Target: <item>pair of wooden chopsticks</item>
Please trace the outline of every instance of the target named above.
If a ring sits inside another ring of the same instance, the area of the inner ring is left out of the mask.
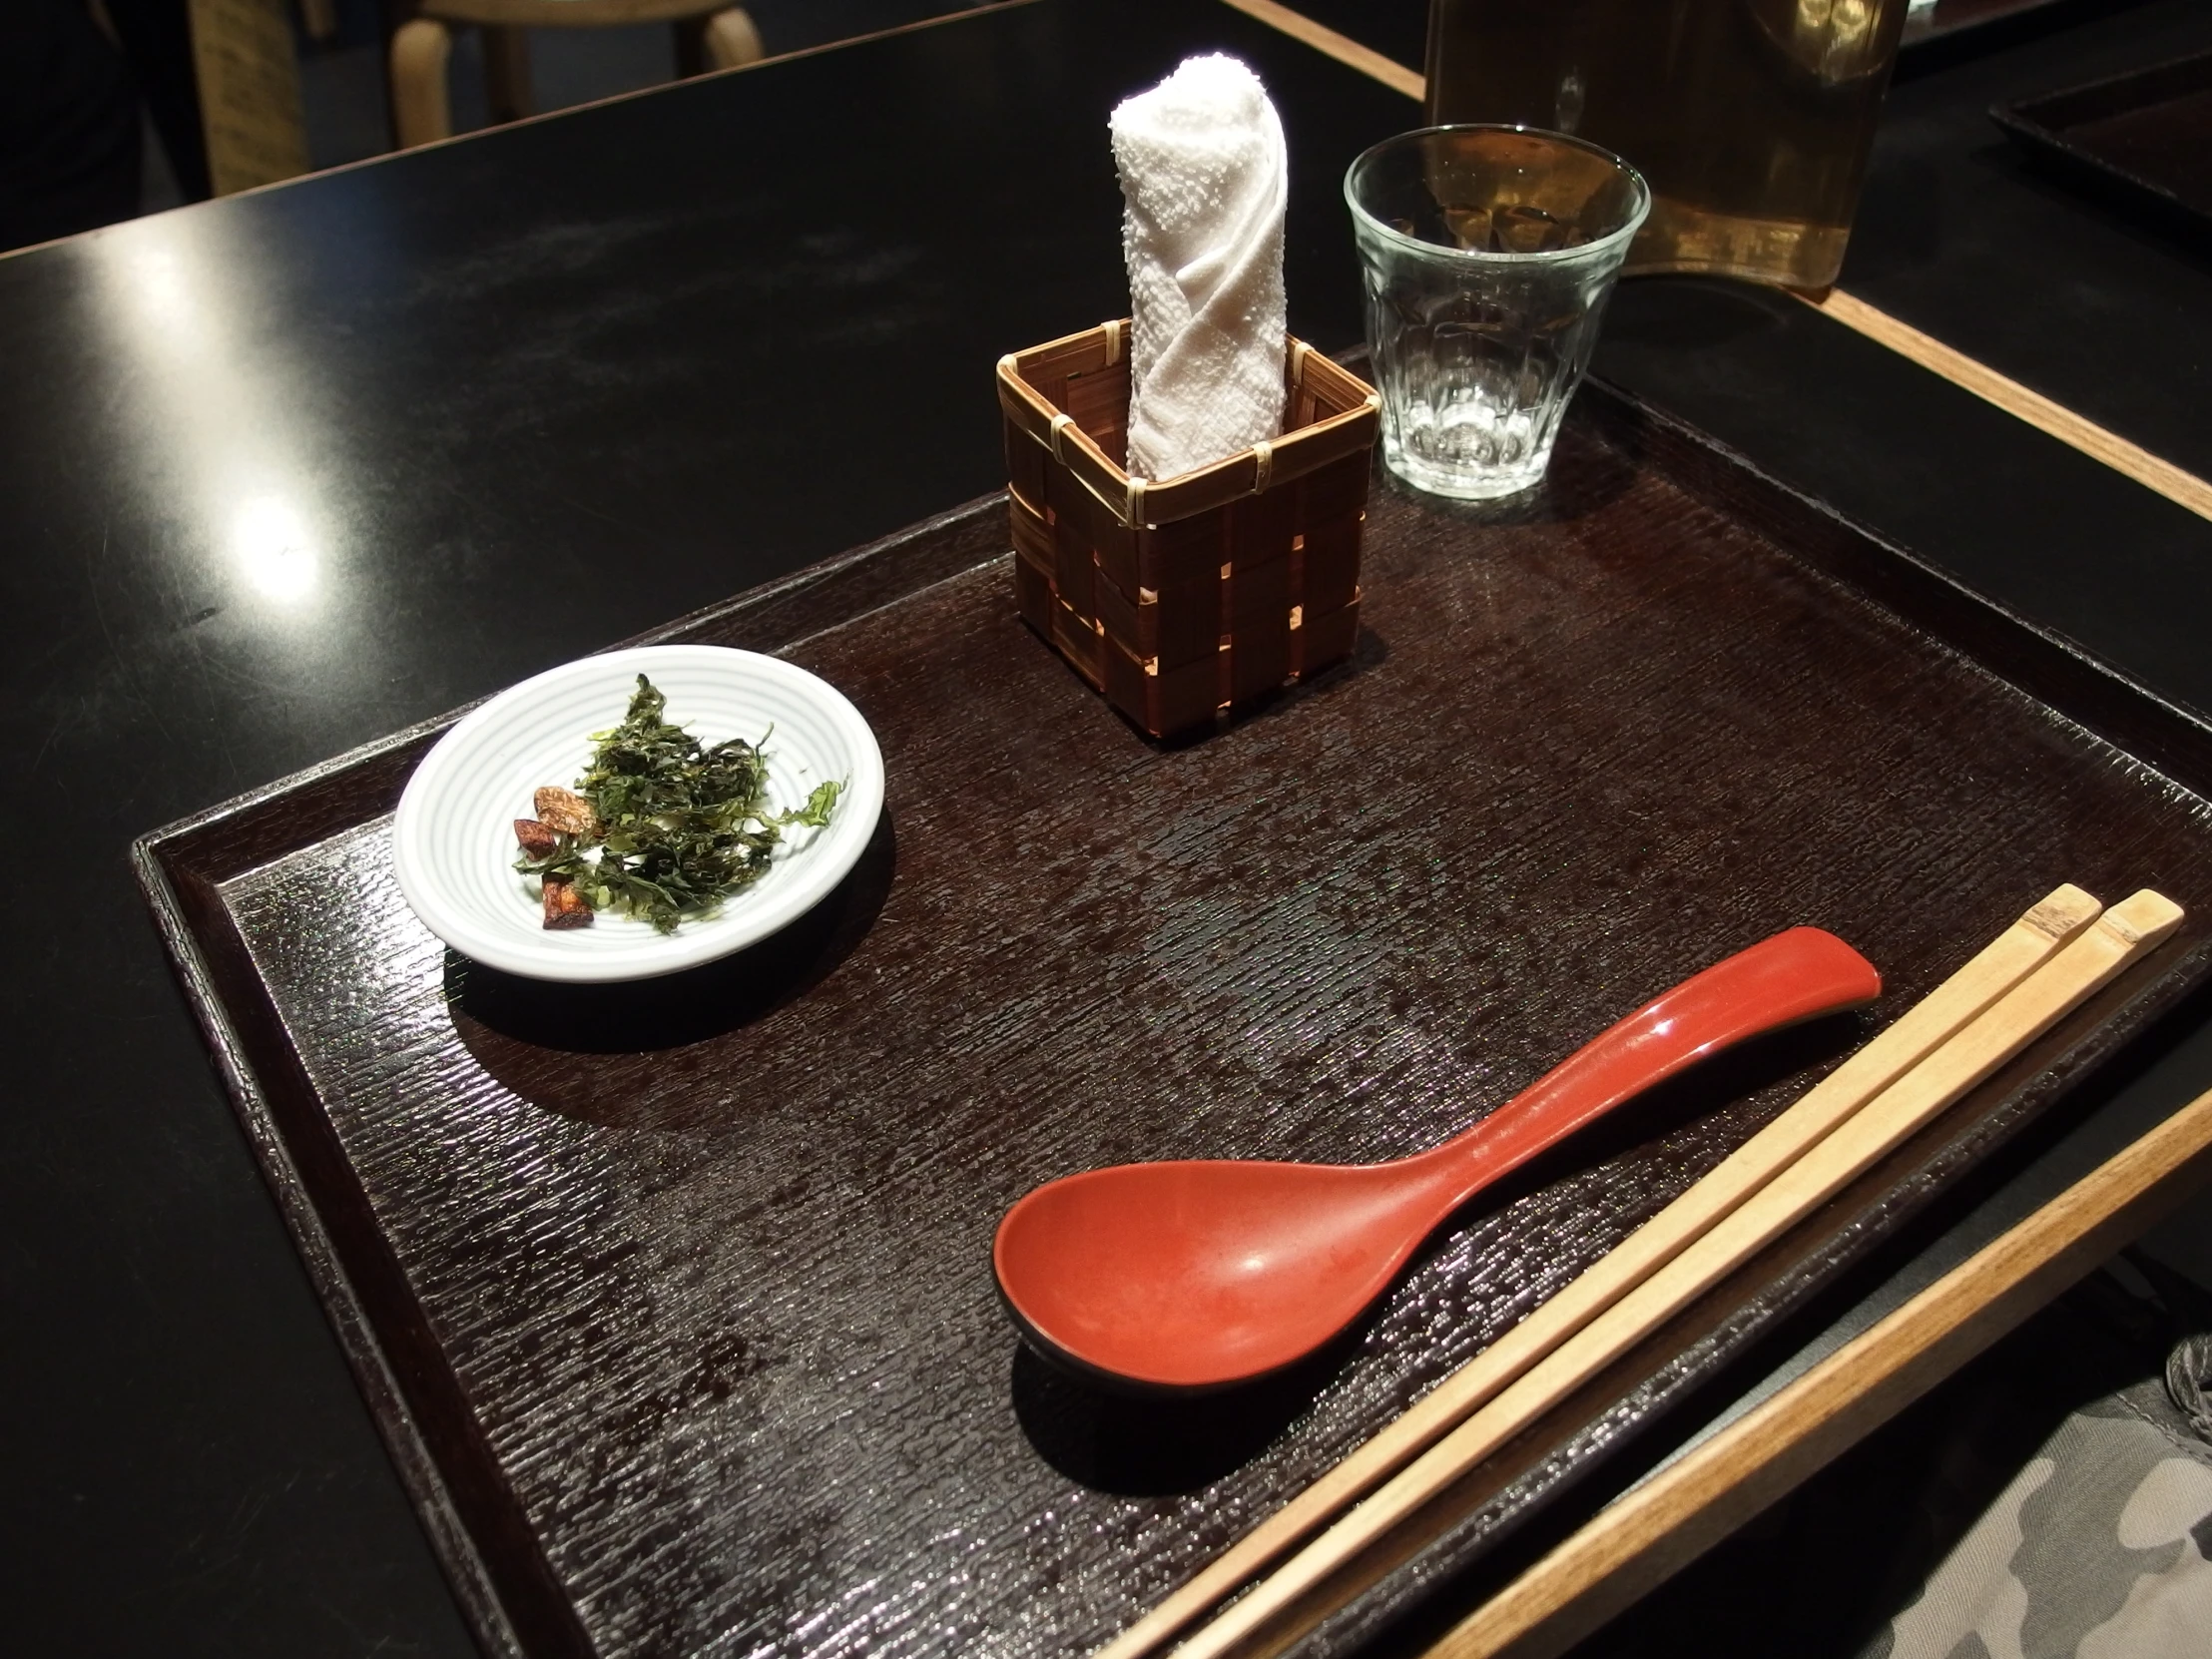
[[[1369,1549],[1529,1424],[1837,1193],[2170,933],[2183,917],[2178,905],[2146,888],[2108,910],[2076,886],[2058,888],[1631,1237],[1100,1651],[1096,1659],[1138,1659],[1161,1652],[1187,1629],[1175,1659],[1215,1659],[1277,1648],[1349,1601],[1369,1580],[1347,1571]],[[1195,1630],[1190,1627],[1240,1589],[1247,1592]]]

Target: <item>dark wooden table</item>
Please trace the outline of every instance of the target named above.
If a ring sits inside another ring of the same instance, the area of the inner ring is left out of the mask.
[[[1001,481],[988,367],[1001,351],[1113,315],[1123,304],[1105,111],[1190,51],[1226,46],[1253,61],[1285,109],[1294,169],[1290,276],[1295,330],[1332,347],[1356,338],[1355,279],[1336,181],[1359,148],[1410,123],[1403,98],[1223,6],[1176,0],[1037,0],[821,57],[710,80],[156,219],[0,262],[0,525],[16,646],[6,666],[5,754],[40,849],[58,847],[68,878],[4,969],[19,1038],[0,1142],[7,1417],[14,1429],[2,1536],[13,1642],[42,1653],[466,1654],[471,1647],[232,1118],[127,875],[123,848],[139,831],[967,497]],[[2212,706],[2185,624],[2212,594],[2212,528],[1789,300],[1691,283],[1624,292],[1601,367],[1859,515],[2080,636],[2175,697]],[[2212,1078],[2212,1041],[2178,1030],[1982,1184],[1983,1218],[2001,1217]],[[2188,368],[2171,352],[2140,375],[2163,386]]]

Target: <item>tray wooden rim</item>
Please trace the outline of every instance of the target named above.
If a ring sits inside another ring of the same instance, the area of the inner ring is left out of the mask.
[[[215,885],[270,860],[252,855],[255,827],[302,806],[333,821],[312,836],[284,836],[283,850],[310,844],[390,810],[358,806],[338,815],[329,798],[347,785],[380,785],[391,800],[417,756],[474,703],[359,747],[138,837],[131,850],[134,870],[244,1126],[466,1616],[486,1650],[499,1655],[590,1654],[592,1647],[556,1585],[535,1535],[505,1536],[487,1559],[482,1495],[455,1489],[435,1424],[408,1395],[405,1356],[393,1358],[389,1333],[380,1339],[342,1245],[333,1239],[251,1054],[258,1020],[275,1021],[274,1008],[233,1005],[219,956],[232,949],[252,993],[267,993],[215,896]],[[2193,711],[2158,697],[2055,631],[2040,627],[1758,468],[1737,451],[1595,379],[1570,413],[1614,444],[1661,463],[1672,481],[1774,541],[1778,552],[1914,627],[1931,651],[1955,653],[2200,799],[2212,796],[2212,726]],[[733,626],[752,648],[778,651],[1002,559],[1004,491],[998,491],[605,649],[652,643]],[[2212,974],[2212,937],[2160,964],[2160,971],[2057,1059],[2008,1095],[1990,1121],[2020,1122],[2074,1087]],[[1445,1531],[1294,1647],[1300,1654],[1346,1654],[1448,1579],[1465,1525]],[[900,548],[949,529],[966,538],[953,547],[984,550],[870,585]],[[214,834],[245,830],[247,854],[202,867],[192,860]],[[1818,1274],[1783,1292],[1763,1326],[1784,1319],[1828,1281]],[[1879,1234],[1896,1201],[1886,1199],[1858,1228]],[[1967,1158],[1936,1182],[1946,1186],[1979,1159]],[[279,1055],[298,1061],[276,1029]],[[525,1588],[536,1605],[515,1606]]]

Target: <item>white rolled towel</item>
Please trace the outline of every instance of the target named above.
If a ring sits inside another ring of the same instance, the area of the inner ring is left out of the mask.
[[[1282,268],[1288,156],[1280,120],[1257,76],[1238,59],[1211,54],[1187,60],[1158,87],[1125,100],[1113,112],[1109,128],[1125,201],[1125,248],[1133,304],[1132,385],[1127,471],[1158,480],[1212,463],[1281,432],[1284,408],[1285,297]]]

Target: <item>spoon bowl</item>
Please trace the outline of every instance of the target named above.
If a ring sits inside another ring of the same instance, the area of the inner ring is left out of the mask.
[[[1803,927],[1787,930],[1694,975],[1614,1026],[1467,1131],[1416,1157],[1369,1166],[1216,1160],[1125,1165],[1068,1176],[1026,1194],[1002,1219],[992,1250],[998,1283],[1018,1326],[1048,1356],[1108,1381],[1160,1389],[1195,1390],[1248,1382],[1299,1362],[1338,1337],[1376,1301],[1426,1237],[1469,1197],[1593,1119],[1707,1055],[1763,1032],[1870,1001],[1881,991],[1879,974],[1858,952],[1825,930]]]

